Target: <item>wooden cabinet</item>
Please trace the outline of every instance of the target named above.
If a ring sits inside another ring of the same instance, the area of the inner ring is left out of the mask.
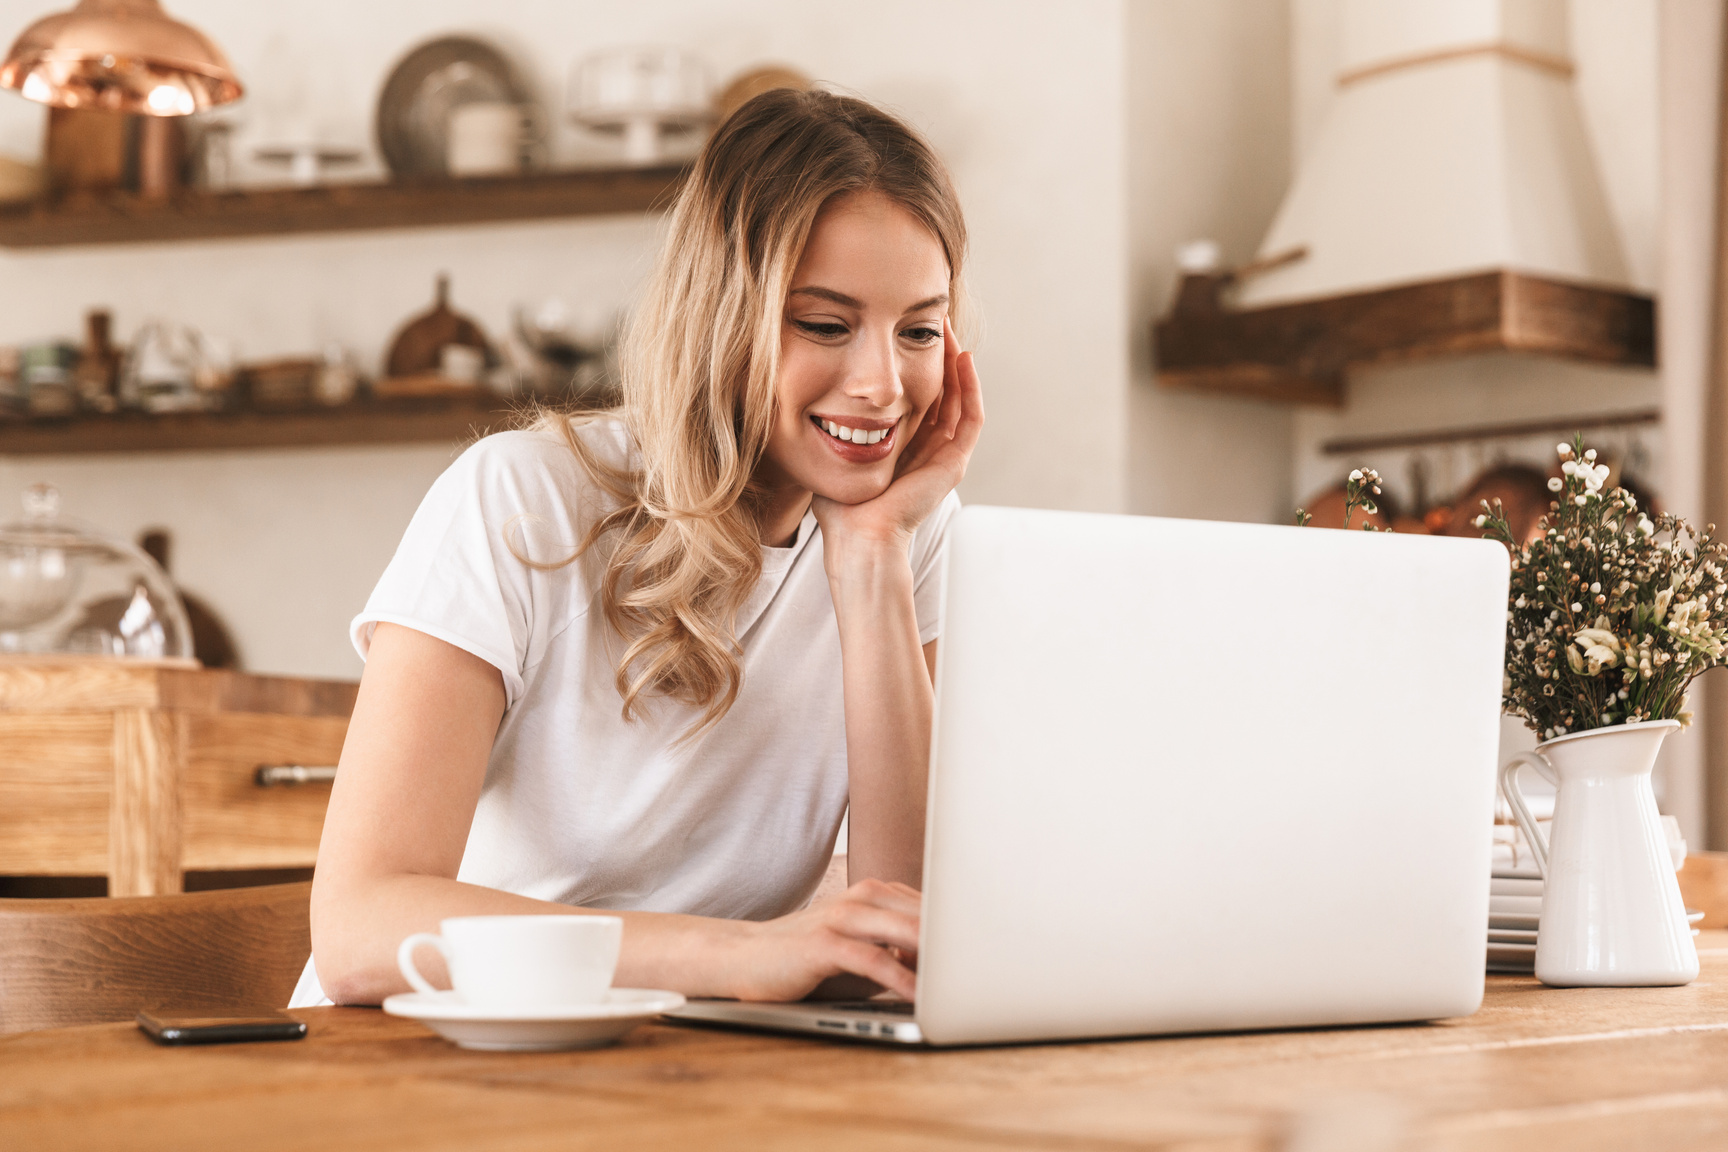
[[[181,891],[184,871],[310,867],[314,862],[330,787],[327,782],[265,787],[257,783],[260,766],[336,764],[358,686],[352,682],[301,680],[170,665],[88,658],[40,660],[0,657],[0,875],[107,875],[110,895],[146,895]]]

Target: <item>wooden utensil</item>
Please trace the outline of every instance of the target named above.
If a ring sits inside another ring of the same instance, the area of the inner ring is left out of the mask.
[[[449,276],[442,273],[437,279],[435,306],[430,311],[413,319],[401,329],[393,340],[386,363],[386,375],[392,378],[441,374],[442,349],[451,343],[479,349],[488,367],[496,362],[490,344],[478,324],[449,307]]]

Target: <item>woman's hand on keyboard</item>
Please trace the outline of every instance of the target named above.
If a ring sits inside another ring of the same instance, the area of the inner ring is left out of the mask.
[[[921,894],[903,883],[866,880],[851,886],[833,900],[766,922],[734,922],[739,930],[734,940],[716,960],[727,966],[734,996],[741,1000],[792,1001],[804,998],[824,980],[844,973],[862,977],[911,1000],[915,993],[915,963],[918,944]]]

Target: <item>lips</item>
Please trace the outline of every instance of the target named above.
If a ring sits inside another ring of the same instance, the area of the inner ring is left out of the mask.
[[[877,419],[867,420],[853,418],[848,422],[833,418],[813,415],[809,418],[813,432],[838,456],[849,463],[868,464],[884,460],[892,453],[896,440],[897,422]],[[836,429],[833,433],[829,431],[830,424]]]

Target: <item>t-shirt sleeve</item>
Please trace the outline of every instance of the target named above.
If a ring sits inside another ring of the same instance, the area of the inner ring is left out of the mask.
[[[575,464],[568,449],[545,436],[517,431],[488,437],[473,445],[437,479],[415,513],[398,548],[361,613],[350,623],[351,638],[362,658],[366,658],[375,624],[391,623],[409,627],[471,653],[500,670],[506,691],[506,707],[513,705],[522,692],[535,623],[536,599],[546,577],[515,554],[526,546],[538,560],[547,535],[569,537],[569,494],[561,481]]]
[[[958,495],[951,491],[920,527],[915,535],[912,550],[915,609],[921,644],[928,644],[941,634],[941,584],[950,522],[961,506]]]

